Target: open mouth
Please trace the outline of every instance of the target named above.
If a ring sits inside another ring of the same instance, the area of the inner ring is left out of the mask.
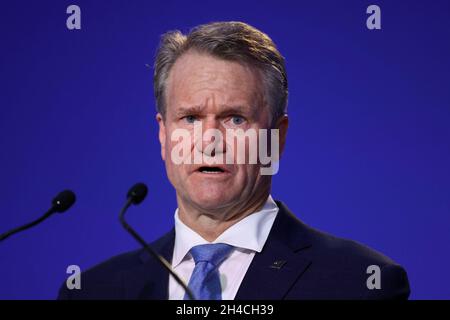
[[[198,169],[199,172],[209,174],[217,174],[224,173],[225,171],[219,167],[211,167],[203,166]]]

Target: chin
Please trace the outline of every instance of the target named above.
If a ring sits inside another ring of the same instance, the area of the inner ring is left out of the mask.
[[[228,198],[230,197],[225,197],[225,195],[223,192],[219,194],[220,193],[212,192],[206,192],[201,194],[193,195],[191,199],[193,199],[197,206],[206,210],[211,210],[223,207],[230,203],[233,199]]]

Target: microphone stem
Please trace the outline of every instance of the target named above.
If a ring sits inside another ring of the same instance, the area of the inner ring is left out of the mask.
[[[189,296],[190,300],[196,300],[192,292],[180,277],[172,270],[172,266],[166,259],[155,252],[125,220],[125,214],[127,210],[132,204],[132,199],[130,196],[127,200],[125,205],[120,212],[119,218],[122,225],[144,248],[146,251],[158,261],[159,261],[164,268],[166,268],[178,283],[178,284],[182,286],[188,296]]]
[[[0,235],[0,241],[2,241],[14,234],[19,232],[30,228],[40,223],[56,212],[53,207],[47,211],[44,215],[37,219],[29,223],[19,227],[13,229],[5,233]]]

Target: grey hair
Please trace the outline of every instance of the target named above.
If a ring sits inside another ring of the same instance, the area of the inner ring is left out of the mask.
[[[154,70],[154,92],[157,110],[165,118],[166,111],[165,98],[165,89],[170,70],[181,55],[191,49],[210,54],[221,59],[245,63],[256,68],[262,72],[265,85],[265,95],[271,109],[273,122],[287,112],[288,84],[284,58],[277,49],[273,41],[264,33],[244,22],[230,22],[215,22],[197,26],[186,35],[177,30],[168,32],[163,35],[156,55]]]

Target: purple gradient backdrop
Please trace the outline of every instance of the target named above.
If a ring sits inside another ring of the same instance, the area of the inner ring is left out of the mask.
[[[138,181],[145,181],[151,189],[147,201],[130,212],[129,220],[148,241],[156,239],[171,227],[176,206],[174,191],[166,178],[164,166],[160,158],[152,90],[152,70],[144,66],[152,63],[160,34],[171,29],[187,30],[197,24],[220,20],[243,20],[270,34],[286,58],[290,84],[290,126],[287,146],[278,175],[274,179],[273,196],[285,202],[305,222],[325,231],[362,242],[392,257],[407,269],[414,299],[450,298],[450,147],[450,2],[444,1],[294,1],[202,1],[148,1],[9,1],[0,5],[0,178],[1,184],[0,231],[5,231],[37,217],[46,210],[52,197],[63,188],[73,188],[79,200],[68,214],[54,217],[40,226],[0,243],[0,299],[53,299],[66,276],[65,269],[71,263],[85,269],[111,256],[139,247],[119,226],[117,215],[129,186]],[[382,9],[382,31],[370,31],[365,28],[366,7],[377,3]],[[67,5],[78,4],[82,11],[82,31],[68,31],[65,25]]]

